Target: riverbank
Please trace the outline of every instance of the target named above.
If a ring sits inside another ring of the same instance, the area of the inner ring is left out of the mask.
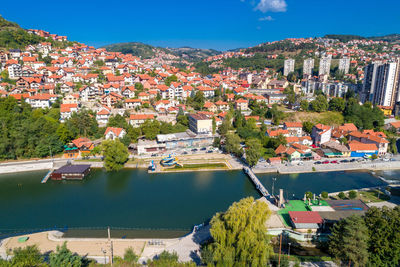
[[[320,172],[351,171],[360,171],[367,170],[372,171],[395,170],[400,170],[400,158],[394,161],[371,160],[360,162],[354,162],[334,164],[335,163],[323,164],[314,164],[314,161],[303,161],[301,165],[276,164],[278,165],[259,164],[251,169],[257,174],[266,174],[270,173],[289,174],[309,173]],[[203,171],[226,170],[241,170],[244,166],[242,162],[236,158],[228,154],[208,154],[183,155],[179,156],[179,161],[183,164],[198,165],[207,164],[225,164],[227,168],[216,168],[212,167],[196,168],[185,168],[163,169],[158,163],[162,157],[139,158],[128,161],[124,167],[128,169],[147,169],[152,161],[156,162],[157,168],[153,173],[191,172],[194,171],[199,172]],[[42,170],[48,170],[66,165],[68,161],[78,164],[89,164],[93,168],[103,168],[103,162],[91,159],[87,160],[80,159],[76,160],[60,159],[44,159],[42,160],[31,160],[11,162],[0,163],[0,174],[35,171]],[[330,159],[330,161],[339,161],[342,159]]]
[[[182,237],[165,239],[151,239],[147,238],[141,239],[93,238],[64,238],[62,232],[56,231],[51,231],[35,233],[26,235],[16,236],[0,240],[0,258],[6,259],[9,257],[7,252],[17,248],[22,248],[33,245],[37,245],[41,253],[47,253],[50,251],[56,251],[57,246],[61,246],[65,241],[67,246],[72,252],[96,261],[99,263],[109,263],[111,258],[116,256],[123,257],[125,252],[128,248],[132,248],[136,255],[140,257],[139,262],[143,262],[153,258],[157,255],[164,251],[175,252],[177,253],[180,261],[187,262],[192,260],[196,262],[200,259],[199,249],[201,243],[210,238],[209,226],[205,226],[199,230]],[[21,243],[19,240],[20,237],[26,237],[28,241]]]

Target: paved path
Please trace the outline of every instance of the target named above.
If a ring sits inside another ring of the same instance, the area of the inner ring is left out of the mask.
[[[178,254],[179,260],[182,262],[193,261],[200,265],[200,245],[205,241],[211,237],[209,230],[211,226],[205,226],[199,230],[186,236],[179,239],[175,242],[171,242],[164,245],[166,246],[152,247],[146,246],[139,261],[140,262],[144,262],[155,257],[164,251],[175,252]]]

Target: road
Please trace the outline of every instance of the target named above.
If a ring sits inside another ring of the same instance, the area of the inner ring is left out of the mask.
[[[300,166],[296,163],[291,163],[272,165],[272,166],[267,163],[260,163],[253,168],[254,173],[259,173],[278,172],[283,174],[296,173],[304,173],[317,171],[318,172],[335,171],[358,170],[385,170],[400,169],[400,160],[391,161],[375,160],[364,160],[361,162],[357,162],[339,163],[344,158],[334,158],[330,159],[323,159],[319,161],[329,160],[330,161],[338,161],[338,164],[333,163],[323,164],[315,164],[316,161],[301,161]]]

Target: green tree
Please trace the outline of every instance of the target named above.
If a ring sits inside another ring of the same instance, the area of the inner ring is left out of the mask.
[[[141,130],[144,135],[145,135],[146,139],[153,140],[155,140],[157,135],[160,134],[160,129],[161,125],[159,121],[153,120],[152,121],[148,120],[141,125]]]
[[[398,206],[393,209],[385,207],[381,208],[371,207],[366,213],[364,218],[369,234],[369,249],[368,247],[369,255],[369,260],[370,266],[399,266],[400,262],[400,234],[398,230],[400,229],[400,208]]]
[[[118,114],[115,115],[110,117],[107,124],[107,127],[114,127],[126,129],[128,128],[128,124],[125,118],[122,116]]]
[[[115,140],[106,140],[102,142],[103,155],[104,159],[104,167],[105,167],[107,171],[117,171],[123,168],[124,164],[128,161],[129,155],[127,147],[117,139]]]
[[[397,139],[395,138],[388,138],[389,143],[389,147],[388,145],[390,153],[396,154],[398,153],[397,146]]]
[[[305,194],[307,199],[313,199],[313,193],[310,191],[306,191]]]
[[[309,134],[311,134],[312,130],[314,126],[314,124],[312,122],[306,121],[304,122],[303,123],[303,131]]]
[[[168,77],[167,77],[164,82],[166,86],[170,86],[171,84],[171,82],[177,82],[178,80],[177,76],[176,75],[172,75]]]
[[[241,156],[243,152],[241,147],[240,144],[241,141],[239,136],[233,133],[229,133],[226,135],[225,142],[225,149],[228,153],[232,153],[238,156]]]
[[[349,199],[353,199],[357,198],[358,194],[355,190],[350,190],[352,191],[349,191],[348,195]]]
[[[75,135],[73,136],[78,136],[93,137],[97,135],[98,131],[98,124],[95,118],[95,114],[93,112],[86,109],[81,109],[78,113],[74,113],[70,116],[72,117],[66,121],[66,127]]]
[[[246,150],[246,159],[247,163],[251,166],[255,166],[262,155],[262,147],[261,143],[259,139],[258,139],[253,138],[246,141],[246,145],[247,149]]]
[[[177,119],[177,123],[181,123],[180,124],[185,126],[188,127],[189,127],[189,121],[187,116],[185,115],[178,115],[176,121]]]
[[[13,256],[9,263],[11,264],[8,266],[23,267],[43,267],[48,265],[44,262],[44,259],[36,245],[32,245],[34,246],[28,246],[24,248],[16,248],[12,251]]]
[[[197,265],[193,262],[188,262],[184,263],[178,261],[178,256],[176,252],[172,252],[164,251],[162,253],[158,255],[155,259],[152,260],[147,262],[146,265],[152,267],[194,267]]]
[[[278,105],[273,103],[272,108],[268,109],[268,110],[265,115],[266,118],[270,118],[274,121],[272,122],[276,125],[279,125],[280,121],[284,119],[285,115],[284,112],[278,109]]]
[[[346,197],[345,193],[344,192],[340,192],[338,195],[339,198],[341,199],[345,199]]]
[[[218,266],[266,266],[270,255],[272,251],[265,223],[270,215],[269,207],[263,201],[254,201],[254,198],[250,197],[241,200],[232,204],[225,213],[218,213],[212,218],[210,231],[212,238],[212,242],[202,248],[201,252],[203,261],[207,264],[215,264]]]
[[[125,250],[124,256],[124,260],[127,262],[132,263],[137,263],[139,259],[139,256],[135,254],[135,253],[131,247],[129,247],[129,248]]]
[[[332,232],[329,238],[329,250],[332,256],[339,260],[344,264],[352,264],[355,266],[365,266],[368,260],[368,229],[363,219],[359,216],[354,215],[352,216],[340,221],[333,226]]]
[[[329,110],[333,111],[342,112],[344,111],[345,107],[345,100],[342,98],[335,97],[337,98],[332,98],[329,102]]]
[[[309,109],[309,102],[306,100],[301,100],[300,105],[301,110],[306,111]]]
[[[197,110],[201,110],[204,105],[205,101],[205,98],[203,92],[199,91],[197,91],[194,96],[192,104],[193,108]]]
[[[321,197],[325,199],[327,199],[329,196],[328,192],[324,191],[322,192],[321,193]]]
[[[82,258],[78,255],[71,252],[67,247],[66,242],[64,242],[62,246],[57,246],[56,251],[51,253],[49,259],[49,263],[50,267],[68,266],[69,267],[78,267],[82,266]]]
[[[323,95],[318,95],[315,100],[311,101],[310,104],[311,110],[312,110],[316,112],[323,112],[327,110],[328,108],[328,103],[326,97]]]
[[[144,89],[143,84],[138,82],[136,84],[135,82],[135,86],[134,84],[136,90],[141,91],[145,90]]]
[[[215,134],[216,133],[216,129],[217,127],[215,117],[213,117],[212,120],[212,133]]]
[[[289,82],[296,82],[297,78],[296,74],[293,72],[292,72],[288,74],[287,79]]]
[[[296,96],[292,86],[290,86],[286,88],[285,89],[283,93],[286,94],[286,100],[287,100],[289,104],[294,104],[296,101]]]
[[[73,133],[67,128],[65,124],[60,124],[56,132],[59,137],[60,141],[64,144],[66,144],[72,141],[74,138],[75,137]]]

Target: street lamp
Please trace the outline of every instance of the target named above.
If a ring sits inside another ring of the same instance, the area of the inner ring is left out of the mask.
[[[290,256],[290,249],[291,243],[289,241],[288,246],[289,244],[288,251],[288,259]]]

